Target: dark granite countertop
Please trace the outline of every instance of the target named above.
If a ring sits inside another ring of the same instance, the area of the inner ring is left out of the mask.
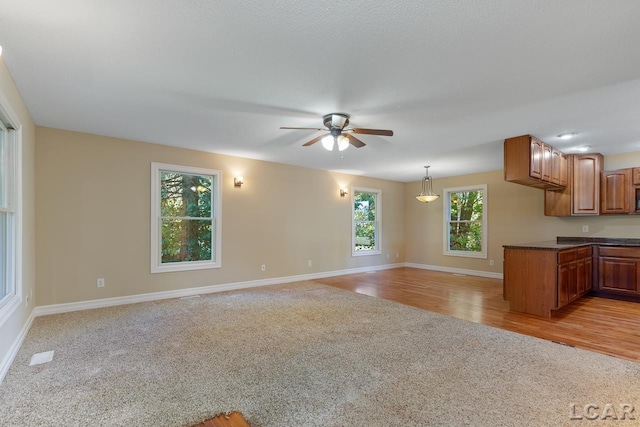
[[[636,238],[610,238],[588,237],[570,237],[558,236],[556,241],[548,241],[529,243],[507,245],[503,245],[504,248],[523,249],[552,250],[559,250],[582,246],[592,245],[623,246],[640,246],[640,239]]]
[[[601,245],[631,246],[640,246],[640,238],[611,238],[589,237],[571,237],[557,236],[557,243],[563,243],[561,244],[572,243],[587,243]]]
[[[581,242],[559,243],[556,241],[545,241],[541,242],[537,242],[519,244],[503,245],[504,248],[515,249],[524,249],[547,250],[559,250],[582,246],[588,246],[594,244],[587,242]]]

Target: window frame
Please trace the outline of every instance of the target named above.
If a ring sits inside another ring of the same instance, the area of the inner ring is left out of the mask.
[[[6,236],[5,261],[7,266],[4,279],[9,285],[7,294],[0,299],[0,325],[10,318],[23,301],[22,266],[23,261],[22,254],[23,240],[22,225],[22,126],[16,115],[11,108],[5,97],[0,93],[0,119],[7,136],[7,153],[8,165],[2,173],[7,173],[7,179],[3,180],[5,186],[4,190],[7,200],[6,205],[0,205],[0,209],[10,215],[8,223],[8,232]]]
[[[452,256],[487,259],[487,252],[488,222],[487,218],[488,214],[488,209],[487,184],[476,185],[443,189],[444,200],[443,207],[443,255]],[[451,219],[451,194],[466,191],[483,191],[483,207],[482,220],[472,222],[480,222],[482,227],[482,251],[478,252],[453,250],[450,250],[450,229]]]
[[[382,190],[362,187],[352,187],[351,192],[351,207],[352,233],[351,246],[352,256],[363,256],[378,255],[382,254]],[[355,216],[355,207],[354,205],[356,193],[361,193],[376,194],[375,222],[375,243],[376,241],[375,249],[371,250],[356,250],[356,224],[364,221],[356,221]]]
[[[151,246],[150,255],[151,273],[175,272],[219,268],[221,267],[222,238],[221,234],[222,228],[221,184],[222,180],[222,172],[218,170],[162,163],[151,162]],[[161,174],[164,171],[194,175],[213,176],[211,208],[212,231],[214,235],[212,239],[212,259],[207,261],[189,261],[169,263],[162,263],[162,239],[160,202],[161,198]]]

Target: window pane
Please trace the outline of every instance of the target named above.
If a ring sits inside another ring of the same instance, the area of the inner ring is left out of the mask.
[[[455,222],[450,223],[449,236],[450,234],[449,250],[478,252],[482,252],[482,222],[461,223]]]
[[[169,263],[191,261],[212,260],[212,220],[192,220],[170,219],[162,219],[162,263]]]
[[[7,283],[7,258],[8,232],[8,225],[9,215],[5,212],[0,212],[0,301],[9,293],[9,283]]]
[[[473,220],[476,221],[482,220],[483,210],[483,191],[467,191],[451,193],[450,218],[451,221]]]
[[[210,218],[212,210],[211,201],[211,193],[213,182],[213,176],[194,175],[165,171],[161,171],[161,215],[164,217],[198,217]]]
[[[354,196],[354,219],[357,220],[371,221],[375,221],[376,211],[376,194],[356,192]]]
[[[361,222],[355,224],[356,228],[355,233],[355,251],[371,250],[375,250],[376,245],[375,222]]]
[[[7,207],[6,200],[6,192],[8,176],[7,172],[8,170],[8,153],[6,141],[6,132],[3,125],[0,122],[0,207]]]

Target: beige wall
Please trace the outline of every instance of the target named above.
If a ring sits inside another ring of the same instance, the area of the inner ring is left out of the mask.
[[[263,279],[403,262],[405,244],[404,183],[361,177],[145,143],[38,127],[36,157],[37,200],[39,208],[37,213],[38,305],[45,305]],[[222,237],[223,241],[222,268],[187,272],[150,274],[150,166],[151,161],[222,170]],[[352,257],[350,250],[351,222],[350,198],[339,197],[339,188],[352,185],[382,189],[384,222],[382,241],[383,256]],[[240,189],[233,186],[233,176],[243,175],[245,183]],[[95,287],[98,276],[107,279],[105,288]],[[313,266],[307,267],[307,260],[312,260]],[[259,270],[266,263],[267,272]],[[401,258],[394,258],[399,251]]]
[[[555,240],[557,236],[628,237],[640,238],[640,216],[628,215],[556,218],[544,216],[544,191],[504,181],[502,170],[483,173],[458,176],[433,180],[434,192],[442,195],[443,188],[460,187],[487,183],[488,225],[488,259],[467,258],[443,255],[443,198],[428,204],[419,203],[414,197],[420,192],[422,182],[406,183],[406,261],[412,263],[476,270],[497,273],[502,273],[503,245],[551,240]],[[605,157],[605,169],[613,169],[640,166],[640,151],[621,155]],[[586,233],[582,232],[582,225],[587,225],[590,230]],[[494,266],[489,265],[490,258],[495,261]]]
[[[22,268],[18,273],[23,295],[30,295],[33,291],[35,302],[27,306],[24,299],[19,307],[0,327],[0,362],[9,354],[10,347],[17,339],[37,302],[37,294],[35,290],[35,226],[35,200],[34,167],[35,127],[27,110],[4,63],[0,57],[0,98],[4,107],[11,110],[20,122],[22,129],[22,163],[21,161],[23,194],[22,201],[22,214],[21,218],[22,228]]]
[[[38,306],[263,279],[403,262],[502,273],[502,245],[555,239],[559,236],[640,237],[640,217],[630,216],[552,218],[543,216],[543,191],[504,181],[502,171],[434,179],[434,190],[442,195],[442,188],[487,184],[488,224],[488,259],[478,259],[443,256],[443,199],[424,205],[413,198],[420,190],[421,182],[407,184],[182,149],[159,145],[38,127],[36,156],[37,202],[37,242]],[[154,274],[149,273],[150,162],[159,162],[218,169],[223,171],[223,268],[210,270]],[[339,188],[355,186],[383,189],[383,255],[367,257],[352,257],[350,253],[350,198],[339,198]],[[605,158],[606,169],[640,165],[639,152]],[[240,189],[232,186],[235,175],[244,175],[245,183]],[[106,278],[106,288],[96,288],[97,277]],[[589,225],[589,233],[582,233],[582,225]],[[267,272],[260,272],[260,264],[267,264]],[[306,266],[311,259],[314,267]]]

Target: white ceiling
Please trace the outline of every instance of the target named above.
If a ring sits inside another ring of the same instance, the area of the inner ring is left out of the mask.
[[[3,58],[37,125],[163,144],[400,181],[420,181],[426,164],[435,178],[502,168],[502,139],[530,133],[567,152],[581,144],[606,155],[640,150],[640,0],[441,0],[437,1],[333,0],[189,0],[0,0],[0,42]],[[278,129],[282,126],[321,127],[324,113],[349,112],[354,127],[393,129],[394,137],[358,135],[368,146],[339,153],[325,151],[320,144],[301,146],[320,132]],[[555,136],[565,132],[577,132],[575,139],[566,143]]]

